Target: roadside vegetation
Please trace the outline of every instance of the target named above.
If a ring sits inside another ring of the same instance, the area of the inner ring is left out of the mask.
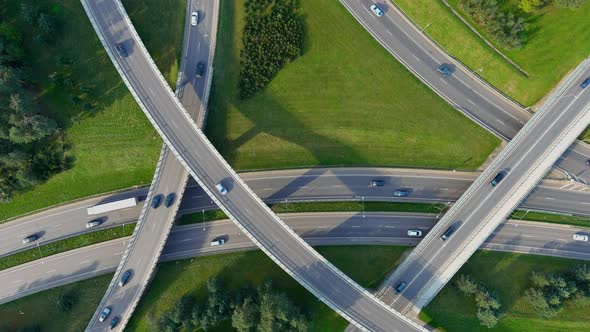
[[[59,167],[51,167],[28,190],[15,194],[10,203],[0,203],[0,220],[82,197],[149,183],[152,177],[161,144],[161,140],[126,88],[105,52],[81,5],[79,0],[26,0],[20,1],[0,0],[0,19],[3,25],[9,25],[15,28],[22,38],[22,62],[27,70],[26,90],[40,115],[53,120],[58,130],[44,137],[59,145],[43,151],[44,162],[49,162],[62,151],[67,160],[64,166],[67,170],[59,172]],[[125,0],[123,2],[144,42],[171,86],[175,84],[184,25],[186,1],[165,1],[151,0],[143,1]],[[39,21],[41,14],[46,14],[54,29],[44,37]],[[153,24],[156,19],[165,23]]]
[[[129,236],[133,233],[135,223],[124,225],[79,235],[42,245],[4,257],[0,257],[0,270],[2,270],[36,260],[41,258],[71,250],[114,239]]]
[[[46,331],[78,332],[84,330],[105,292],[113,274],[110,273],[106,275],[73,283],[41,292],[4,304],[0,305],[0,330],[5,331],[31,332]]]
[[[243,30],[247,20],[243,1],[223,0],[220,4],[220,20],[212,92],[206,129],[206,134],[227,160],[238,170],[325,165],[401,165],[421,167],[472,169],[478,168],[499,143],[497,139],[455,110],[422,84],[380,46],[355,20],[338,1],[324,0],[302,0],[296,14],[303,20],[304,31],[303,52],[297,59],[286,64],[262,91],[245,100],[239,99],[240,53],[244,46]]]
[[[162,316],[169,312],[182,297],[194,297],[198,303],[205,304],[207,299],[207,281],[214,277],[223,280],[223,288],[226,293],[235,293],[247,286],[254,288],[263,287],[268,280],[272,280],[273,289],[280,290],[293,304],[311,317],[313,331],[341,331],[348,325],[346,321],[317,299],[296,282],[260,251],[236,253],[208,256],[159,264],[158,273],[150,285],[130,322],[128,329],[132,331],[161,331],[155,325]],[[390,270],[395,267],[399,258],[406,248],[390,246],[338,246],[336,247],[319,247],[318,251],[327,259],[341,269],[345,273],[365,287],[377,287]],[[231,319],[227,319],[206,331],[233,331]]]
[[[422,28],[428,26],[425,31],[430,36],[452,55],[460,60],[490,83],[525,106],[532,106],[543,98],[569,71],[590,54],[590,24],[587,19],[590,15],[590,2],[586,2],[578,8],[573,9],[560,7],[557,0],[535,9],[528,13],[519,7],[520,0],[507,0],[497,1],[497,13],[513,12],[516,17],[524,17],[526,41],[521,47],[509,48],[503,47],[484,27],[480,28],[471,17],[460,7],[464,0],[448,0],[446,1],[506,55],[529,73],[531,77],[526,77],[499,56],[473,33],[438,0],[393,0],[411,18]],[[481,0],[480,2],[492,4],[491,0]]]
[[[281,203],[269,204],[269,207],[276,213],[291,213],[314,212],[360,212],[364,211],[369,212],[403,212],[426,213],[439,213],[444,209],[444,205],[440,204],[416,203],[384,202],[363,202],[353,201],[351,202],[310,202],[288,203]],[[182,215],[176,222],[180,225],[191,224],[224,219],[228,218],[222,210],[210,210],[186,214]]]
[[[533,332],[550,331],[584,331],[590,329],[590,317],[586,314],[590,308],[588,297],[588,266],[584,267],[583,261],[552,257],[485,251],[477,251],[461,269],[453,279],[420,314],[421,318],[432,326],[442,328],[448,331],[529,331]],[[462,275],[468,275],[477,287],[484,287],[494,300],[488,303],[497,302],[502,306],[496,312],[498,320],[496,326],[490,329],[482,325],[474,308],[478,306],[478,299],[474,296],[464,294],[460,289]],[[558,305],[559,309],[554,312],[553,305]],[[543,316],[543,312],[549,312],[550,316]],[[573,287],[576,291],[572,292]]]
[[[510,218],[515,219],[519,219],[531,221],[536,221],[552,223],[561,224],[565,224],[586,227],[590,227],[590,218],[588,217],[568,215],[553,213],[533,212],[525,210],[516,210],[511,214]]]

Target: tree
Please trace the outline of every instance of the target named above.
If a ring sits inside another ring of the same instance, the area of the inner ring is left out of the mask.
[[[37,11],[34,7],[29,4],[25,3],[21,3],[21,14],[26,23],[32,23],[34,22],[37,15]]]
[[[40,13],[37,19],[37,25],[41,32],[46,36],[52,36],[55,31],[55,22],[54,17],[50,15],[45,13]]]
[[[62,312],[66,312],[70,311],[73,306],[75,301],[74,297],[68,294],[63,294],[58,297],[57,302],[58,307]]]
[[[533,309],[535,311],[541,316],[548,318],[552,317],[558,312],[550,306],[545,297],[542,291],[538,289],[530,288],[525,293],[525,298],[530,305]]]
[[[463,274],[458,277],[456,284],[460,291],[461,291],[465,294],[475,294],[477,291],[479,287],[477,283],[468,275]]]
[[[530,279],[533,284],[534,285],[538,287],[544,287],[549,285],[550,283],[545,273],[540,272],[532,271],[530,277]]]
[[[255,326],[259,319],[258,317],[259,307],[257,303],[251,298],[246,298],[240,305],[236,306],[233,312],[232,317],[232,326],[239,332],[247,332],[251,330]]]
[[[542,1],[540,0],[519,0],[518,5],[518,7],[524,11],[524,12],[529,13],[533,12],[533,11],[542,6]]]
[[[578,281],[583,282],[590,282],[590,266],[589,266],[585,264],[581,265],[578,265],[575,269],[575,276]]]
[[[477,317],[480,322],[480,324],[489,328],[490,328],[494,327],[497,323],[498,322],[498,318],[491,309],[484,308],[480,308],[477,312]]]
[[[40,115],[26,115],[21,118],[14,117],[13,126],[9,131],[9,137],[12,142],[17,143],[30,143],[41,139],[52,134],[56,130],[57,126],[54,120],[48,118]]]

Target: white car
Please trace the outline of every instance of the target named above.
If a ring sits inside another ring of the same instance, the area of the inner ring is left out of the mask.
[[[578,241],[582,241],[586,242],[590,239],[589,238],[587,235],[579,234],[574,234],[573,237],[574,240]]]
[[[222,182],[220,182],[216,184],[216,187],[218,190],[222,195],[226,195],[228,191],[227,190],[221,183]]]
[[[383,16],[384,13],[380,7],[379,8],[376,4],[372,4],[370,8],[376,16],[380,17]]]
[[[421,237],[422,235],[422,231],[418,230],[408,230],[407,235],[409,237]]]
[[[194,11],[191,14],[191,24],[192,26],[196,26],[198,23],[198,12]]]

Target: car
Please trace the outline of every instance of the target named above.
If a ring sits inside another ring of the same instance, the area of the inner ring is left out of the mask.
[[[226,195],[228,191],[223,185],[220,181],[219,183],[216,184],[216,187],[219,192],[223,195]]]
[[[384,186],[385,182],[382,180],[378,180],[374,179],[370,181],[369,186],[372,187],[377,187]]]
[[[116,50],[121,57],[127,57],[128,55],[128,54],[124,47],[121,43],[117,43],[115,46]]]
[[[418,230],[408,230],[407,232],[407,236],[410,237],[421,237],[422,235],[422,231]]]
[[[380,7],[375,4],[374,4],[370,6],[371,11],[378,17],[382,17],[384,13]]]
[[[192,26],[196,26],[198,23],[198,13],[197,11],[193,11],[191,14],[191,24]]]
[[[407,284],[405,284],[407,283],[402,281],[402,283],[401,281],[395,289],[395,292],[398,294],[402,292],[405,289]]]
[[[108,317],[111,311],[111,308],[109,307],[105,307],[102,312],[100,316],[99,317],[99,321],[102,322]]]
[[[457,224],[455,223],[453,224],[447,228],[447,229],[443,234],[441,237],[442,242],[443,241],[446,241],[455,231],[457,228]]]
[[[452,72],[446,65],[442,64],[438,66],[437,71],[443,74],[443,76],[448,77],[452,75]]]
[[[160,193],[153,198],[151,203],[151,207],[155,209],[159,207],[162,200],[162,196]]]
[[[589,86],[590,84],[590,77],[589,77],[585,80],[584,80],[580,86],[583,89]]]
[[[109,326],[110,328],[111,329],[112,329],[117,325],[119,321],[119,317],[114,317],[110,322]]]
[[[402,189],[400,190],[394,191],[393,196],[398,197],[405,197],[409,196],[409,191],[407,190]]]
[[[214,240],[210,243],[211,245],[212,246],[217,246],[225,244],[225,239],[221,238],[219,238]]]
[[[505,176],[505,174],[504,172],[500,172],[494,177],[490,183],[491,186],[494,187],[498,185],[502,180]]]
[[[27,244],[31,242],[36,241],[39,237],[38,235],[34,234],[29,236],[28,236],[23,239],[22,242],[23,244]]]
[[[582,241],[587,242],[589,238],[588,235],[580,234],[574,234],[573,237],[574,240],[578,241]]]
[[[589,158],[586,162],[586,164],[590,166],[590,160]]]
[[[86,228],[90,228],[98,226],[104,222],[100,219],[95,219],[86,223]]]
[[[197,65],[196,76],[196,78],[202,78],[202,77],[204,74],[205,70],[205,66],[203,62],[199,62]]]
[[[124,286],[129,280],[131,276],[131,270],[128,270],[124,272],[120,279],[119,284],[120,287]]]
[[[166,198],[165,201],[164,205],[167,207],[170,207],[173,203],[176,195],[174,194],[176,193],[169,193]]]

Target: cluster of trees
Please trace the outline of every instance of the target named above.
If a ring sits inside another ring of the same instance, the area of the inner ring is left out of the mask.
[[[15,192],[27,189],[67,167],[69,160],[65,157],[63,140],[63,136],[57,125],[56,121],[50,117],[41,113],[39,107],[33,98],[29,72],[23,63],[24,53],[21,36],[15,28],[4,21],[0,26],[0,202],[10,201]]]
[[[553,0],[554,4],[559,7],[566,8],[577,8],[581,6],[587,2],[587,0]],[[547,0],[549,1],[551,0]]]
[[[28,3],[21,3],[21,14],[24,21],[30,24],[30,26],[34,28],[36,33],[34,39],[43,42],[50,42],[54,37],[58,27],[57,24],[58,20],[56,18],[48,9],[35,6]]]
[[[572,272],[559,274],[554,273],[532,272],[530,276],[530,280],[533,286],[525,291],[525,298],[538,315],[547,318],[555,316],[562,308],[566,301],[571,301],[571,303],[581,305],[590,303],[590,295],[589,291],[590,283],[590,266],[586,265],[579,265]]]
[[[159,331],[172,332],[183,330],[188,331],[196,329],[207,330],[214,327],[220,322],[230,320],[233,327],[240,332],[256,331],[263,332],[285,331],[300,332],[308,331],[312,328],[310,321],[289,299],[286,295],[275,290],[269,281],[254,291],[250,286],[232,294],[225,290],[222,282],[217,278],[212,278],[207,282],[208,298],[203,302],[197,304],[193,297],[185,296],[179,299],[174,306],[155,323]]]
[[[507,48],[518,48],[525,44],[527,38],[525,17],[517,15],[510,11],[501,11],[496,0],[462,0],[460,6],[464,12],[468,14],[475,23],[489,33],[495,41]]]
[[[272,79],[285,64],[301,55],[303,50],[304,29],[302,20],[297,13],[298,0],[247,0],[245,4],[246,12],[246,21],[243,34],[243,48],[240,53],[241,63],[239,86],[239,92],[240,98],[247,98],[264,89]]]
[[[488,291],[484,285],[476,281],[469,275],[461,274],[456,281],[456,284],[460,291],[466,295],[470,296],[474,296],[477,307],[477,317],[479,320],[481,325],[491,328],[496,325],[500,316],[500,309],[501,305],[496,296]]]

